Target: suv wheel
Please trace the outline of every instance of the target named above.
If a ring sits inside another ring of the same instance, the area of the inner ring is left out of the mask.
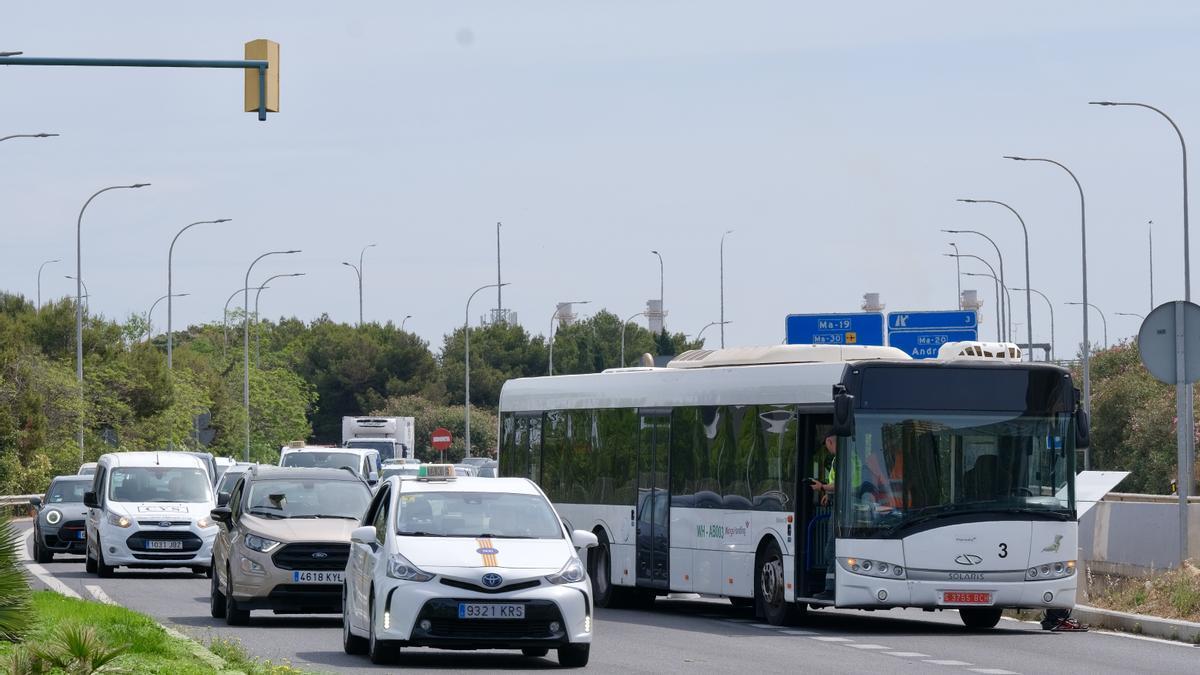
[[[214,573],[211,577],[210,592],[210,615],[214,618],[224,618],[226,614],[226,598],[219,588],[219,582],[218,575]]]
[[[342,596],[342,618],[343,626],[342,630],[343,638],[343,645],[345,653],[353,655],[360,655],[366,653],[368,645],[366,639],[360,636],[354,635],[351,630],[351,621],[348,603],[348,593],[346,585],[343,583]]]
[[[245,609],[239,608],[236,601],[233,596],[232,587],[232,575],[230,570],[227,566],[226,579],[225,606],[225,617],[227,625],[234,626],[244,625],[248,623],[250,615],[250,611]]]

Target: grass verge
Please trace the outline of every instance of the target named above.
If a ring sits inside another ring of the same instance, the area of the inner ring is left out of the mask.
[[[1165,618],[1200,622],[1200,569],[1190,562],[1177,569],[1164,572],[1149,578],[1129,578],[1110,576],[1089,576],[1087,603],[1097,607],[1131,613],[1143,614]]]
[[[305,672],[297,669],[288,664],[279,664],[266,660],[259,660],[252,657],[245,650],[240,640],[228,640],[216,637],[209,646],[210,650],[225,661],[227,669],[251,675],[301,675]]]

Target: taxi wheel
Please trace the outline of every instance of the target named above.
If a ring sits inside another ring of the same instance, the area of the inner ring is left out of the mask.
[[[380,640],[376,637],[375,628],[376,623],[375,610],[375,600],[372,593],[370,604],[370,623],[368,643],[368,657],[373,664],[380,665],[394,664],[399,655],[399,647],[393,641]]]
[[[775,626],[790,625],[796,621],[798,613],[794,604],[787,601],[785,592],[786,576],[782,555],[777,544],[772,539],[758,557],[755,576],[755,604],[760,607],[768,623]]]
[[[112,578],[116,567],[105,564],[102,543],[98,538],[97,543],[97,549],[96,572],[98,577],[103,578]]]
[[[523,648],[521,651],[524,656],[529,657],[545,657],[548,653],[548,648]]]
[[[964,625],[970,628],[983,629],[996,627],[1002,615],[1002,609],[998,608],[972,608],[968,609],[964,608],[959,610],[960,618]]]
[[[560,666],[564,667],[573,668],[583,667],[588,664],[590,652],[590,644],[571,644],[558,648],[558,659]]]
[[[368,645],[366,639],[360,636],[354,635],[351,630],[351,619],[348,604],[348,596],[347,587],[343,583],[342,596],[342,619],[343,625],[342,629],[343,643],[344,650],[346,654],[355,655],[360,655],[366,653]]]
[[[91,556],[91,547],[85,544],[85,572],[89,574],[95,574],[97,571],[96,559]]]
[[[248,623],[250,615],[250,611],[245,609],[239,608],[233,596],[232,590],[232,575],[230,570],[227,566],[226,580],[225,607],[225,618],[227,625],[234,626],[244,625]]]
[[[210,591],[210,615],[214,618],[224,618],[226,609],[226,600],[224,594],[220,592],[218,575],[213,574],[211,578]]]

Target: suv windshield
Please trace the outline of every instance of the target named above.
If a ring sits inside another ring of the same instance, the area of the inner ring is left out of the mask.
[[[55,481],[48,490],[46,503],[82,502],[84,493],[90,489],[92,485],[91,481],[73,480]]]
[[[345,468],[350,468],[357,474],[362,463],[361,457],[358,453],[330,451],[303,451],[290,453],[284,456],[281,466],[288,467]]]
[[[538,495],[481,492],[415,492],[400,494],[397,521],[397,534],[411,536],[476,537],[545,539],[562,539],[562,526],[546,499]]]
[[[252,481],[246,503],[246,513],[271,518],[340,518],[358,520],[365,511],[371,496],[369,488],[359,481],[341,480],[268,479]]]
[[[109,499],[118,502],[178,502],[197,503],[211,500],[210,484],[207,472],[202,469],[179,467],[119,467],[112,470],[109,482]]]
[[[854,437],[840,440],[837,462],[837,516],[842,536],[897,536],[911,525],[948,515],[1011,513],[1024,513],[1053,518],[1070,518],[1074,511],[1074,441],[1071,415],[1031,416],[1006,413],[962,413],[898,412],[857,414]]]

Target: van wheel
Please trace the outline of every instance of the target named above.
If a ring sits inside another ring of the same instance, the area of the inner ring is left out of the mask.
[[[1002,615],[1002,609],[998,608],[965,608],[959,610],[960,618],[964,625],[970,628],[981,629],[996,627]]]
[[[614,589],[611,580],[611,556],[608,541],[606,536],[603,531],[598,533],[599,544],[590,551],[588,558],[589,566],[588,571],[592,586],[594,604],[598,607],[608,607],[613,606]]]
[[[233,596],[232,581],[232,575],[230,570],[227,566],[226,581],[225,604],[225,617],[227,625],[234,626],[244,625],[248,623],[250,615],[250,611],[245,609],[239,608],[236,601]]]
[[[91,547],[85,544],[85,572],[89,574],[97,574],[97,566],[95,558],[92,557]]]
[[[777,543],[772,539],[758,558],[755,575],[755,605],[759,608],[769,624],[776,626],[790,625],[796,622],[799,613],[796,606],[786,600],[786,574],[781,553]]]
[[[399,654],[399,648],[393,641],[377,639],[375,628],[376,622],[374,597],[372,592],[370,604],[370,622],[368,644],[368,657],[373,664],[380,665],[386,665],[394,663],[397,659]]]
[[[103,578],[111,578],[114,574],[115,567],[105,564],[102,543],[98,538],[97,543],[97,551],[96,572],[98,577]]]
[[[214,618],[224,618],[226,611],[226,599],[224,594],[219,590],[219,581],[217,574],[213,574],[211,578],[210,591],[210,615]]]

